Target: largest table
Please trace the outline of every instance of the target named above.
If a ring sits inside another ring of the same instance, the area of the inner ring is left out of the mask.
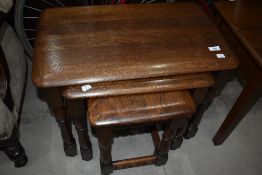
[[[74,140],[71,133],[69,115],[73,118],[83,115],[80,111],[86,111],[79,109],[85,106],[73,100],[69,100],[70,105],[67,107],[68,102],[63,96],[64,89],[84,86],[83,92],[97,85],[118,82],[143,81],[154,78],[158,78],[157,83],[169,76],[186,76],[206,72],[220,72],[233,69],[237,67],[238,61],[215,26],[197,4],[191,2],[189,3],[137,4],[131,5],[99,6],[49,9],[43,12],[39,21],[37,37],[35,43],[33,62],[32,78],[34,83],[37,87],[46,91],[46,99],[50,108],[54,111],[55,116],[60,125],[65,147],[67,154],[74,153],[73,149],[70,150],[74,144]],[[211,46],[219,46],[221,50],[212,52],[207,49]],[[216,54],[225,54],[225,59],[219,59]],[[75,122],[82,128],[81,121],[76,119]]]

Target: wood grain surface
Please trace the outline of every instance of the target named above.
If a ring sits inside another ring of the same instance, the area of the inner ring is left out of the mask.
[[[257,0],[253,0],[247,1],[240,0],[235,2],[216,2],[215,5],[216,10],[230,28],[236,37],[242,45],[247,51],[255,62],[258,67],[262,70],[262,1]]]
[[[91,90],[83,91],[81,85],[65,87],[63,91],[63,96],[68,99],[90,98],[106,96],[123,95],[131,94],[146,93],[159,92],[166,91],[192,89],[208,87],[212,87],[214,83],[214,79],[211,73],[199,73],[195,74],[189,74],[172,76],[153,78],[134,80],[121,81],[101,83],[91,84]]]
[[[262,1],[258,0],[252,0],[246,1],[240,0],[242,1],[232,2],[230,3],[225,1],[215,3],[215,7],[218,13],[218,19],[221,21],[217,24],[219,28],[227,40],[236,52],[240,61],[239,69],[241,73],[244,77],[246,81],[242,91],[238,98],[226,117],[213,139],[214,145],[221,145],[228,137],[234,130],[262,95],[262,61],[261,57],[262,53],[262,10]]]
[[[44,11],[39,20],[38,31],[34,51],[32,76],[34,84],[39,87],[52,87],[74,85],[78,84],[102,82],[126,80],[191,73],[223,70],[237,68],[238,62],[234,55],[215,26],[197,4],[193,2],[187,2],[185,3],[137,4],[130,5],[102,6],[79,7],[50,9]],[[210,52],[207,47],[219,45],[226,56],[226,59],[218,59],[215,52]]]
[[[88,107],[90,124],[95,127],[110,126],[119,126],[137,124],[141,124],[152,123],[166,120],[182,118],[183,117],[190,117],[195,110],[195,106],[191,97],[188,91],[169,91],[167,92],[144,94],[130,95],[95,98],[88,99]]]
[[[262,20],[261,16],[262,12],[261,10],[262,6],[262,1],[258,0],[240,0],[231,2],[227,1],[216,1],[215,4],[214,4],[219,13],[227,22],[232,28],[234,30],[240,30],[261,29],[262,27]]]

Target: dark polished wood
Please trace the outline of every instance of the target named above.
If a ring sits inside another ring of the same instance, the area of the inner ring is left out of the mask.
[[[215,26],[196,3],[181,3],[141,4],[114,6],[101,6],[48,9],[41,16],[38,27],[38,32],[35,44],[32,75],[33,81],[38,87],[52,87],[74,85],[88,83],[94,83],[156,77],[199,72],[216,71],[236,68],[238,64],[237,59]],[[215,52],[210,52],[207,47],[215,45],[219,45],[226,56],[226,59],[218,59]]]
[[[204,88],[194,89],[193,93],[192,94],[193,99],[196,106],[197,107],[202,104],[209,89],[209,86],[208,88]]]
[[[182,90],[184,91],[175,91],[163,92],[148,94],[139,94],[120,96],[93,98],[88,100],[89,119],[92,126],[96,128],[100,151],[100,162],[102,174],[108,174],[112,173],[114,169],[118,169],[134,167],[145,165],[154,164],[158,166],[163,165],[167,162],[171,143],[176,134],[177,131],[186,127],[187,120],[189,119],[195,110],[195,105],[188,91]],[[165,128],[162,139],[160,140],[158,133],[154,126],[151,133],[155,149],[154,154],[152,155],[121,160],[112,162],[111,150],[113,139],[113,129],[124,126],[144,125],[150,123],[158,123],[165,121],[170,121],[168,126]],[[183,133],[179,135],[183,136]]]
[[[156,162],[157,157],[154,155],[151,155],[147,156],[139,157],[127,159],[115,161],[113,161],[113,169],[116,170],[128,168],[142,166],[153,164]]]
[[[193,114],[193,115],[190,121],[189,120],[189,125],[188,125],[184,134],[184,138],[188,139],[194,137],[196,134],[198,129],[198,125],[206,108],[205,101],[205,97],[206,97],[209,90],[209,88],[202,88],[198,89],[195,89],[192,94],[197,110],[197,112]],[[179,137],[178,138],[174,138],[171,148],[173,150],[179,148],[183,141],[183,138]]]
[[[142,93],[159,92],[164,91],[181,90],[186,89],[195,89],[214,86],[214,79],[211,73],[198,73],[196,74],[189,74],[172,76],[162,77],[143,79],[134,80],[120,81],[103,83],[89,84],[93,87],[89,90],[85,91],[82,90],[81,86],[72,86],[64,88],[63,96],[68,99],[89,98],[106,96],[121,95],[135,94]]]
[[[177,124],[177,120],[172,120],[169,124],[169,126],[165,129],[160,143],[158,147],[155,152],[157,158],[155,163],[157,166],[164,165],[165,165],[168,159],[168,153],[170,149],[170,147],[172,140],[175,136],[178,129]],[[183,125],[185,123],[186,119],[179,119],[182,120],[184,121]]]
[[[151,135],[155,149],[157,149],[159,144],[160,144],[160,139],[156,125],[153,125],[153,127],[151,127]]]
[[[63,141],[64,150],[66,155],[69,156],[74,156],[77,154],[76,143],[74,138],[72,134],[71,125],[71,119],[67,116],[67,112],[65,106],[65,100],[62,98],[60,89],[58,88],[50,88],[46,89],[42,89],[42,91],[45,95],[45,99],[49,107],[51,112],[53,112],[53,114],[56,120],[61,132],[61,134]]]
[[[262,94],[262,44],[261,45],[262,37],[262,2],[257,0],[251,0],[251,1],[223,2],[219,2],[215,3],[215,7],[218,13],[218,26],[227,39],[229,43],[235,51],[240,61],[240,67],[239,67],[241,74],[246,78],[246,83],[243,90],[235,103],[221,126],[213,139],[214,144],[218,145],[222,144],[256,102]]]
[[[65,98],[74,100],[80,98],[101,97],[99,100],[109,98],[114,102],[114,97],[102,97],[108,95],[123,95],[137,93],[144,93],[184,89],[209,87],[213,82],[207,72],[230,70],[238,67],[238,61],[233,53],[216,27],[196,3],[192,2],[185,3],[130,5],[100,7],[102,6],[51,9],[44,11],[39,20],[38,30],[33,59],[32,78],[35,85],[39,88],[52,88],[59,92],[60,96],[50,97],[59,101]],[[210,52],[207,47],[219,45],[226,57],[225,59],[218,59],[215,52]],[[91,85],[92,89],[84,92],[80,89],[84,85]],[[59,111],[65,111],[65,106],[60,105]],[[147,111],[138,108],[140,113]],[[114,121],[112,116],[107,122]],[[109,110],[110,104],[104,104]],[[118,125],[125,121],[118,120]],[[136,122],[140,122],[140,118],[136,118]],[[202,77],[196,77],[196,73]],[[171,116],[163,116],[167,119]],[[107,118],[101,118],[101,122]],[[155,110],[156,115],[160,114]],[[70,128],[64,130],[70,131]]]
[[[28,160],[27,155],[26,157],[25,151],[19,140],[19,135],[18,131],[16,127],[14,127],[14,128],[11,135],[8,139],[1,141],[0,142],[0,150],[4,152],[13,163],[14,161],[14,165],[17,169],[18,168],[25,166],[27,164]]]
[[[223,123],[220,127],[213,139],[214,144],[217,145],[221,145],[236,127],[240,121],[244,118],[247,113],[253,106],[255,104],[262,94],[262,81],[258,82],[257,79],[251,79],[245,86],[239,97],[227,116]],[[260,76],[261,81],[262,80],[262,76]]]
[[[67,113],[69,118],[73,120],[75,127],[77,131],[79,144],[80,146],[80,150],[82,159],[87,161],[92,159],[93,158],[92,147],[88,133],[87,123],[86,118],[86,105],[85,100],[67,100],[66,103],[66,108],[68,111]]]
[[[92,126],[96,127],[115,126],[120,126],[141,123],[145,124],[149,122],[155,122],[173,119],[183,117],[186,112],[191,113],[189,112],[195,111],[195,106],[191,99],[190,94],[186,91],[179,91],[179,93],[172,91],[166,91],[168,92],[145,94],[141,94],[120,96],[116,96],[96,98],[92,98],[88,100],[89,120]]]
[[[188,119],[185,123],[183,128],[178,129],[177,133],[176,134],[173,138],[170,146],[170,149],[173,150],[180,148],[183,142],[183,136],[187,130],[188,126]]]
[[[104,174],[109,174],[113,172],[113,168],[111,151],[113,142],[113,129],[112,127],[109,127],[105,128],[101,128],[97,129],[97,136],[99,144],[100,155],[100,159],[101,173]]]
[[[219,95],[225,86],[228,81],[232,79],[233,72],[231,71],[224,71],[216,73],[215,77],[215,81],[214,86],[213,86],[210,88],[196,89],[193,94],[193,98],[197,106],[197,110],[196,111],[189,122],[186,132],[184,134],[184,138],[189,139],[195,136],[197,132],[198,128],[198,126],[202,118],[204,113],[206,110],[210,105],[215,97]]]
[[[261,19],[262,13],[261,9],[262,7],[262,1],[256,0],[251,0],[247,1],[241,0],[236,1],[238,2],[216,2],[215,7],[218,13],[231,30],[234,35],[241,44],[245,47],[247,52],[251,55],[251,59],[255,61],[256,65],[262,69],[262,50],[261,46],[262,34],[262,17]]]

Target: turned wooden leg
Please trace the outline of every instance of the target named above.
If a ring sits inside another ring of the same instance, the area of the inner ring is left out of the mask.
[[[109,174],[113,172],[113,168],[111,151],[113,140],[113,133],[112,128],[97,128],[97,135],[99,143],[100,155],[100,159],[101,173],[105,175]]]
[[[79,142],[81,155],[82,159],[87,161],[92,159],[93,158],[91,142],[88,134],[88,130],[87,126],[85,100],[67,100],[67,104],[66,105],[68,110],[68,114],[73,121],[78,134],[78,140]]]
[[[198,108],[197,106],[197,110],[196,112],[192,117],[192,119],[189,123],[185,132],[183,136],[185,139],[189,139],[195,136],[198,130],[198,126],[206,109],[207,109],[210,104],[208,101],[203,101],[203,102]]]
[[[71,157],[76,155],[77,153],[76,144],[75,139],[74,139],[72,134],[70,125],[69,124],[68,120],[66,116],[65,109],[63,108],[53,108],[54,115],[56,118],[56,120],[61,132],[61,137],[62,135],[64,149],[66,156],[70,156]]]
[[[156,156],[156,163],[154,163],[158,166],[166,164],[166,163],[168,159],[168,153],[170,148],[171,142],[175,135],[177,131],[177,127],[176,120],[172,120],[169,125],[164,131],[160,144],[158,148],[155,152]]]
[[[236,102],[232,108],[221,126],[213,139],[214,144],[217,145],[221,145],[230,134],[236,127],[241,120],[243,119],[246,114],[257,101],[259,98],[261,94],[262,90],[262,80],[257,78],[248,81],[242,92]]]
[[[184,134],[184,138],[188,139],[193,137],[196,135],[198,128],[198,124],[199,124],[201,119],[204,112],[207,107],[207,106],[204,100],[208,92],[209,88],[201,88],[194,90],[194,91],[192,95],[194,101],[197,109],[197,111],[192,117],[188,124],[186,129],[185,130]],[[181,137],[178,137],[177,140],[178,141],[176,145],[174,141],[172,144],[171,149],[176,149],[176,147],[179,147],[179,139],[181,143]]]
[[[17,169],[18,168],[22,167],[26,165],[28,161],[28,159],[26,155],[23,147],[20,143],[18,137],[18,133],[16,128],[14,128],[12,134],[8,140],[2,141],[4,146],[3,145],[3,150],[4,152],[13,163],[14,161],[14,165]]]
[[[60,129],[64,147],[65,154],[68,156],[74,156],[77,154],[76,143],[74,138],[73,137],[71,129],[71,122],[69,118],[67,117],[66,113],[66,109],[64,100],[61,96],[60,89],[58,88],[52,88],[48,89],[45,89],[44,91],[46,98],[46,100],[50,109],[50,111],[53,111],[54,116]]]
[[[183,136],[187,128],[187,125],[188,121],[186,121],[184,127],[179,129],[178,130],[177,134],[175,135],[170,146],[170,149],[173,150],[180,148],[183,142]]]
[[[93,158],[92,147],[88,133],[88,131],[86,122],[86,117],[84,116],[80,118],[75,118],[74,121],[75,127],[77,131],[78,135],[78,140],[79,142],[81,155],[82,159],[88,161],[92,159]]]
[[[23,147],[20,143],[18,139],[14,144],[8,147],[4,148],[4,151],[6,155],[7,155],[10,160],[14,162],[14,166],[17,168],[18,168],[22,167],[26,165],[28,160],[27,155],[26,157],[25,152]]]
[[[232,79],[233,72],[231,71],[225,71],[221,72],[218,72],[215,78],[215,83],[213,87],[208,89],[208,90],[209,91],[205,92],[207,89],[205,88],[197,90],[195,92],[193,95],[194,101],[196,102],[200,102],[200,98],[202,102],[201,104],[197,106],[197,110],[192,117],[189,123],[186,131],[184,135],[185,140],[186,139],[189,139],[195,136],[197,132],[199,124],[205,111],[210,105],[215,97],[220,94],[228,81]]]

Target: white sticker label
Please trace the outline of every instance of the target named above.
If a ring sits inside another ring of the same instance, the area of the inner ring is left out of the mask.
[[[217,58],[221,59],[225,59],[225,55],[223,54],[216,54]]]
[[[208,47],[209,51],[220,51],[221,50],[219,46],[211,46],[213,47]]]
[[[83,85],[81,88],[83,92],[84,90],[84,92],[89,90],[93,88],[92,87],[91,85]]]

